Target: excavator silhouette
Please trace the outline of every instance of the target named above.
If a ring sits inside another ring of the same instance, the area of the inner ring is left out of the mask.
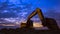
[[[58,30],[59,28],[55,19],[51,18],[46,18],[44,17],[42,12],[40,8],[36,8],[36,10],[35,10],[28,16],[27,20],[26,24],[27,22],[26,27],[27,28],[32,28],[33,24],[33,21],[30,19],[37,14],[38,14],[40,21],[41,19],[42,24],[44,27],[47,26],[49,30]]]

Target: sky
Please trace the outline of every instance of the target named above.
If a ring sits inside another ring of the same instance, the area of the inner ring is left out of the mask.
[[[0,20],[2,19],[7,21],[15,23],[13,22],[20,22],[18,23],[25,21],[26,21],[27,18],[29,14],[33,12],[36,8],[40,8],[42,11],[45,17],[53,18],[56,19],[56,20],[58,24],[59,25],[60,25],[59,21],[60,23],[60,14],[59,16],[60,12],[60,0],[0,0]],[[34,19],[32,20],[39,21],[39,19],[37,15],[31,19]],[[1,23],[2,22],[0,22],[0,23]]]

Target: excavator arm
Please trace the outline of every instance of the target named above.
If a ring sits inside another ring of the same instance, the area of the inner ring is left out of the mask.
[[[27,20],[29,20],[34,16],[37,14],[38,14],[39,18],[41,21],[44,20],[44,17],[42,13],[41,9],[38,8],[29,15]]]
[[[28,16],[27,23],[29,23],[29,21],[31,18],[37,14],[38,14],[39,18],[44,26],[45,26],[45,22],[44,24],[45,20],[45,19],[41,10],[42,9],[36,8],[36,10],[34,11]]]

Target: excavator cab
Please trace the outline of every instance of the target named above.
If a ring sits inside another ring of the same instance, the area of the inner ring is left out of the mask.
[[[43,26],[47,26],[49,28],[47,29],[54,30],[58,30],[60,28],[58,28],[56,20],[52,18],[45,18],[41,10],[41,9],[38,8],[35,10],[29,15],[26,23],[27,23],[26,26],[27,28],[31,28],[29,27],[33,26],[33,21],[30,19],[37,14],[38,14],[39,18],[41,21]]]

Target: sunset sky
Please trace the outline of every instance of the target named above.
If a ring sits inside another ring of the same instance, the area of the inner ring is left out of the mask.
[[[60,28],[60,14],[59,16],[60,12],[60,0],[0,0],[0,23],[5,23],[9,22],[10,24],[10,22],[15,24],[17,22],[18,23],[26,21],[28,15],[32,12],[38,7],[41,9],[45,17],[54,18],[57,22]],[[37,15],[31,19],[34,21],[38,21],[39,23],[39,19]]]

